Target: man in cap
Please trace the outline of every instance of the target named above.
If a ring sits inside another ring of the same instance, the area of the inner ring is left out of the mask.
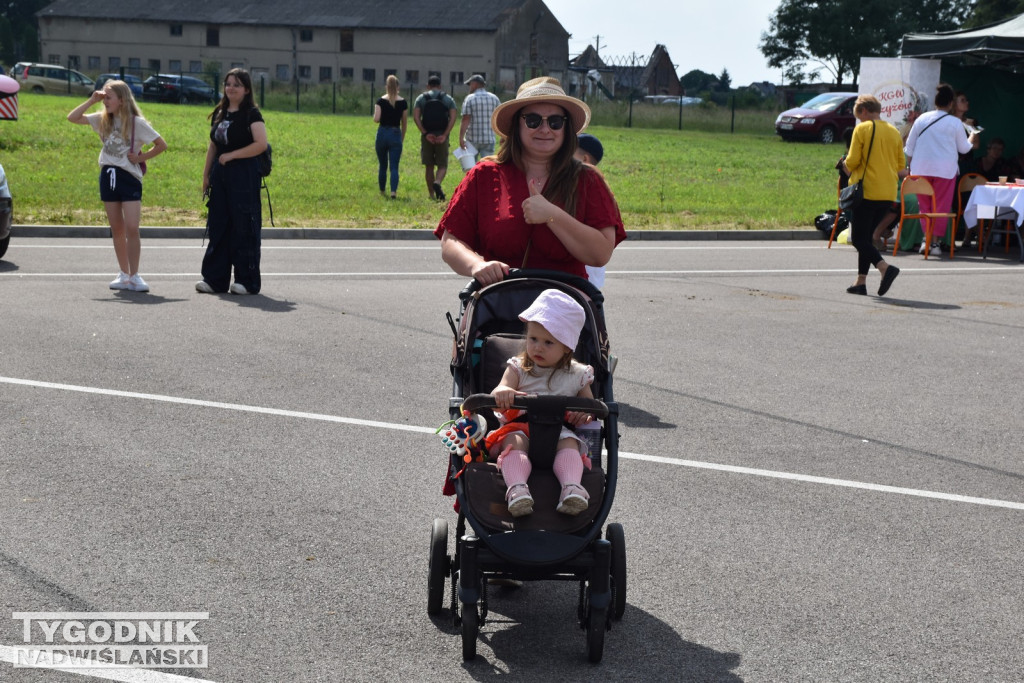
[[[460,147],[465,149],[467,140],[477,149],[477,160],[494,154],[495,136],[491,126],[491,116],[494,110],[500,103],[499,98],[486,90],[486,80],[481,74],[475,74],[465,81],[470,90],[470,94],[464,99],[461,112],[462,118],[459,135]]]

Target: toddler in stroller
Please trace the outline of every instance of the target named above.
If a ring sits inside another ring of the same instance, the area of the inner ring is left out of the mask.
[[[572,358],[586,318],[583,308],[567,294],[554,289],[544,290],[518,318],[526,323],[525,348],[516,356],[510,358],[500,384],[492,392],[502,426],[487,436],[485,442],[490,453],[494,457],[507,485],[506,499],[510,514],[516,518],[532,513],[534,501],[527,483],[532,467],[529,457],[529,427],[524,411],[511,408],[516,395],[549,394],[593,398],[590,386],[594,380],[594,369]],[[588,507],[589,494],[581,485],[583,469],[591,466],[586,453],[586,444],[572,429],[562,426],[552,467],[561,487],[557,512],[576,516]],[[589,423],[594,418],[588,413],[568,411],[565,422],[573,426]]]
[[[428,614],[439,615],[447,596],[454,625],[461,628],[463,659],[474,659],[480,627],[487,623],[489,610],[488,586],[509,581],[527,582],[544,580],[579,582],[576,622],[586,635],[587,658],[594,663],[602,659],[605,632],[623,617],[626,607],[626,547],[622,524],[607,522],[615,495],[618,467],[618,409],[613,397],[608,339],[603,316],[603,294],[585,279],[551,271],[512,271],[503,281],[485,286],[474,280],[460,295],[462,306],[458,322],[448,316],[455,338],[452,363],[453,391],[448,404],[453,427],[442,437],[449,452],[445,492],[457,496],[454,553],[449,553],[448,521],[440,518],[433,520],[428,568]],[[538,377],[528,377],[516,357],[526,341]],[[509,407],[526,412],[503,425],[493,413]],[[522,337],[525,320],[528,334],[549,348],[544,353],[530,351],[531,343]],[[557,368],[566,357],[563,346],[573,348],[578,363]],[[489,429],[493,435],[490,452],[479,445]],[[574,426],[580,440],[566,435],[567,426]],[[515,514],[520,504],[532,514]],[[524,492],[534,501],[518,503]],[[502,456],[501,470],[491,456]],[[510,445],[505,439],[522,430]],[[503,437],[499,431],[511,425]],[[510,459],[516,449],[523,453]]]

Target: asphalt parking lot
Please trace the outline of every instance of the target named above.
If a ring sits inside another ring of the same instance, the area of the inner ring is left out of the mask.
[[[490,596],[491,621],[483,626],[476,661],[466,663],[446,609],[437,620],[426,615],[427,547],[433,518],[456,519],[441,492],[444,454],[432,430],[447,419],[451,333],[444,318],[464,281],[441,264],[435,241],[265,240],[261,296],[197,294],[201,240],[146,240],[141,272],[153,289],[148,295],[107,290],[116,268],[108,239],[16,238],[0,266],[4,319],[0,340],[0,524],[0,680],[18,683],[112,680],[150,683],[513,680],[820,681],[1021,681],[1024,629],[1024,475],[1020,443],[1024,266],[1005,256],[928,259],[904,253],[891,260],[903,270],[886,298],[849,296],[856,263],[853,248],[816,241],[625,242],[609,266],[606,310],[614,354],[623,459],[612,520],[625,526],[629,578],[627,611],[607,636],[603,663],[587,664],[572,584],[537,584]],[[15,613],[209,613],[198,629],[209,667],[56,671],[13,667],[24,630]]]

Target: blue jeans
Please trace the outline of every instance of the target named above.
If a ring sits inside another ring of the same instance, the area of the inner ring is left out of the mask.
[[[379,126],[377,133],[375,146],[379,164],[378,181],[380,191],[384,193],[388,167],[391,169],[390,188],[392,193],[397,192],[399,181],[399,164],[402,152],[403,142],[400,128]]]

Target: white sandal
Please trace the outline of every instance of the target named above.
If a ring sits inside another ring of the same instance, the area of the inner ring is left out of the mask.
[[[521,517],[532,513],[534,500],[531,495],[527,484],[523,483],[510,486],[506,493],[506,500],[508,504],[508,511],[514,517]]]
[[[589,496],[586,491],[581,485],[575,484],[567,484],[562,487],[562,494],[556,512],[574,516],[579,514],[587,509],[589,505],[588,500]]]

